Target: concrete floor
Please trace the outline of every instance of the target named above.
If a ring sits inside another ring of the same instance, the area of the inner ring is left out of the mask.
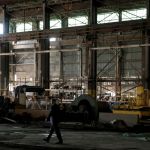
[[[62,129],[62,135],[64,140],[64,144],[62,145],[56,145],[57,139],[55,133],[53,136],[50,142],[51,143],[44,143],[43,138],[47,136],[48,132],[48,128],[32,126],[25,127],[21,125],[13,124],[0,124],[0,150],[17,150],[32,149],[40,150],[49,149],[53,150],[57,149],[82,150],[149,150],[150,148],[150,133],[137,133],[139,134],[133,133],[114,132],[100,131],[92,131],[75,130]]]

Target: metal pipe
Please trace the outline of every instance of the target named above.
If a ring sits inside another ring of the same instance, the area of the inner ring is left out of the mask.
[[[107,50],[112,49],[119,49],[126,48],[130,48],[143,47],[150,46],[150,44],[148,43],[144,44],[139,44],[127,45],[113,46],[99,47],[89,48],[92,50],[103,50],[106,49],[104,50],[109,49]]]
[[[34,53],[39,54],[45,53],[58,52],[65,52],[76,51],[80,51],[80,49],[66,49],[56,50],[52,49],[54,50],[47,50],[39,51],[25,52],[19,52],[5,53],[0,53],[0,56],[8,56],[17,55],[30,54],[36,54]]]

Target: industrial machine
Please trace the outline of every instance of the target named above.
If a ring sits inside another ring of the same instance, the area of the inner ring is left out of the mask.
[[[71,104],[74,111],[77,111],[82,113],[87,116],[87,119],[93,121],[98,121],[99,116],[99,112],[98,105],[95,99],[94,100],[91,96],[87,95],[80,95],[79,97],[74,100]]]
[[[115,106],[112,108],[113,114],[119,114],[131,116],[135,116],[137,119],[137,124],[150,124],[150,102],[149,91],[144,89],[144,87],[143,86],[140,86],[136,87],[136,95],[132,100],[128,100],[126,103],[118,105],[119,106]]]
[[[111,121],[115,119],[123,120],[126,122],[135,122],[130,124],[132,125],[139,124],[145,124],[150,123],[150,107],[149,94],[148,90],[145,90],[142,86],[138,86],[136,89],[136,97],[132,98],[132,101],[130,98],[128,101],[117,103],[117,105],[112,105],[108,102],[98,101],[96,100],[92,97],[88,95],[82,94],[69,104],[67,103],[61,103],[63,109],[62,110],[62,121],[75,121],[89,123],[95,121],[106,119],[107,121]],[[45,101],[49,103],[49,107],[44,107],[47,109],[38,108],[40,109],[30,109],[26,107],[26,103],[25,99],[26,97],[25,93],[28,92],[33,92],[38,94],[36,95],[43,95],[45,91],[43,88],[35,86],[19,86],[18,88],[17,86],[15,93],[17,99],[18,97],[18,101],[19,105],[16,105],[15,111],[16,113],[21,115],[25,113],[30,114],[32,118],[46,118],[47,115],[51,104],[49,98],[49,102]]]
[[[46,116],[47,114],[47,110],[45,109],[41,109],[41,108],[39,104],[39,100],[42,101],[40,100],[44,97],[45,89],[39,86],[33,86],[24,85],[20,86],[17,86],[15,90],[15,111],[16,115],[25,116],[30,116],[32,118],[38,118],[42,116]],[[31,105],[33,105],[32,107],[31,109]]]
[[[32,92],[37,94],[35,95],[43,95],[45,91],[45,89],[39,86],[33,86],[24,85],[20,86],[17,86],[15,90],[15,99],[18,99],[18,103],[22,105],[26,105],[26,93],[28,92]]]
[[[43,88],[36,86],[32,86],[22,85],[24,86],[20,86],[16,87],[15,92],[16,101],[17,101],[15,109],[15,113],[18,115],[19,115],[23,116],[27,114],[30,115],[31,118],[35,119],[39,118],[44,119],[47,117],[49,110],[49,108],[51,104],[51,99],[53,98],[49,98],[47,101],[44,96],[41,99],[41,95],[43,95],[45,91]],[[62,105],[62,114],[61,112],[62,121],[71,121],[88,123],[92,121],[97,121],[98,119],[98,106],[96,102],[91,96],[86,95],[82,95],[78,97],[74,100],[74,101],[68,104],[69,103],[63,103],[59,104]],[[29,102],[32,101],[34,106],[37,102],[40,106],[39,108],[28,107],[27,104],[27,97],[26,93],[28,92],[34,92],[34,95],[36,95],[36,100],[29,100]],[[44,109],[41,107],[42,101],[45,102],[46,102],[46,106],[50,105]]]

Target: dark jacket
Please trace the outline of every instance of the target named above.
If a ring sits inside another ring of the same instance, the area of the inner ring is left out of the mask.
[[[51,116],[53,120],[53,123],[59,123],[60,121],[60,109],[59,105],[55,104],[53,106],[52,104],[51,110],[48,116],[48,118],[49,120]]]

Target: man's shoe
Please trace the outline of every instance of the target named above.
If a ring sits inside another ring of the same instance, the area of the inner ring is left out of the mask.
[[[63,142],[61,141],[57,142],[54,144],[63,144]]]
[[[49,140],[46,138],[43,139],[43,140],[48,143],[49,143]]]

